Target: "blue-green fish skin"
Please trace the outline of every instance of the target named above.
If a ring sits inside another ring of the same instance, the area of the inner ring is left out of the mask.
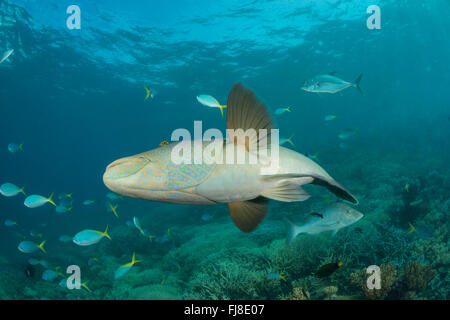
[[[19,151],[23,151],[22,146],[22,144],[19,145],[15,143],[10,143],[8,146],[8,150],[13,154],[17,153]]]
[[[30,195],[25,199],[24,204],[29,208],[36,208],[44,205],[48,202],[52,203],[55,207],[57,205],[50,199],[52,198],[46,198],[42,196],[38,195]]]
[[[355,223],[361,219],[364,215],[343,202],[337,202],[328,205],[317,213],[311,214],[305,223],[301,226],[296,225],[287,219],[284,220],[287,222],[288,227],[287,242],[290,243],[298,234],[305,233],[313,235],[328,231],[333,231],[334,234],[343,228]]]
[[[210,107],[217,107],[220,105],[218,101],[214,97],[210,95],[206,95],[202,94],[203,95],[198,95],[197,98],[198,102],[199,102],[204,105]]]
[[[4,226],[11,227],[17,225],[17,223],[9,219],[6,219],[4,223],[6,225]]]
[[[23,241],[19,243],[18,247],[19,251],[23,252],[24,253],[32,253],[40,250],[40,249],[45,252],[39,245],[31,241]],[[45,242],[46,241],[42,242],[45,243]],[[40,245],[43,246],[43,244]]]
[[[65,206],[59,205],[55,207],[55,211],[58,213],[66,213],[72,210],[70,209],[72,208],[68,208]]]
[[[128,273],[131,270],[132,266],[132,265],[130,266],[125,266],[127,267],[122,266],[118,268],[115,272],[114,277],[114,279],[118,279],[122,277]]]
[[[356,129],[347,129],[343,131],[338,135],[339,139],[344,140],[348,140],[358,134],[358,130]]]
[[[28,261],[28,263],[32,265],[36,265],[40,264],[40,261],[34,258],[30,258]]]
[[[87,246],[92,245],[97,243],[105,237],[105,236],[111,239],[107,233],[108,227],[105,232],[101,232],[99,231],[86,229],[79,232],[73,237],[73,242],[78,245],[81,246]]]
[[[64,243],[69,242],[73,240],[73,237],[66,235],[62,235],[59,237],[59,241],[60,241]]]
[[[137,217],[133,217],[133,221],[134,225],[139,231],[142,234],[140,235],[145,235],[139,220]]]
[[[19,188],[19,187],[11,183],[5,183],[0,186],[0,194],[1,194],[6,197],[11,197],[15,196],[20,193],[23,193],[23,188]]]
[[[46,269],[42,274],[42,279],[46,281],[51,281],[56,279],[60,276],[59,275],[56,271],[50,269]]]
[[[331,74],[324,74],[316,76],[309,80],[305,82],[301,89],[308,92],[319,93],[327,93],[334,94],[339,92],[350,87],[354,87],[358,89],[358,90],[362,92],[359,86],[359,83],[363,75],[361,75],[356,79],[354,83],[349,82],[341,79]]]
[[[289,107],[285,107],[287,108],[279,108],[274,111],[275,116],[276,115],[280,115],[285,113],[286,112],[290,112],[290,111]]]

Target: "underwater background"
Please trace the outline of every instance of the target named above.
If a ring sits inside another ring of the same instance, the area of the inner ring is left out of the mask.
[[[0,65],[0,184],[9,182],[24,188],[26,193],[52,197],[62,212],[49,203],[33,210],[24,205],[24,194],[0,198],[0,299],[449,299],[450,125],[450,3],[446,0],[408,1],[345,0],[339,1],[200,0],[140,1],[58,1],[0,0],[0,55],[14,48],[14,53]],[[241,82],[254,91],[272,111],[289,106],[291,111],[274,116],[282,137],[292,137],[292,149],[311,156],[360,200],[357,208],[365,218],[331,236],[328,232],[313,236],[301,234],[287,246],[284,217],[300,224],[310,213],[320,210],[336,197],[321,187],[305,186],[312,196],[308,201],[291,203],[271,201],[268,216],[255,232],[242,233],[231,221],[226,205],[198,206],[168,204],[113,196],[101,180],[107,165],[116,159],[154,149],[178,127],[193,131],[194,120],[203,120],[203,128],[226,128],[226,121],[218,109],[202,106],[195,96],[209,93],[224,105],[234,83]],[[317,94],[301,90],[303,83],[314,76],[331,72],[352,83],[361,73],[363,94],[351,87],[336,94]],[[107,225],[110,238],[85,248],[63,239],[85,229],[104,231]],[[62,283],[68,265],[80,265],[83,288],[69,291]],[[379,265],[383,276],[380,290],[366,289],[367,266]],[[81,8],[81,29],[67,29],[67,6],[74,4]],[[368,29],[366,8],[372,4],[381,7],[381,29]],[[39,244],[45,240],[45,254],[41,249],[29,254],[18,251],[18,244],[27,240]],[[339,269],[323,279],[313,275],[322,265],[342,261]],[[139,262],[124,276],[115,280],[115,270],[130,261],[134,251]],[[132,224],[136,216],[145,231],[145,236]],[[46,270],[56,270],[57,277],[43,276]],[[146,86],[155,96],[146,99]],[[341,132],[354,133],[342,140]],[[117,206],[115,216],[108,205]]]

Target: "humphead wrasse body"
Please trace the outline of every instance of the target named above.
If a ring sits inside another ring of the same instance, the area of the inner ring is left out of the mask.
[[[279,147],[279,155],[276,166],[272,157],[260,157],[256,164],[247,162],[241,164],[235,161],[215,161],[215,159],[225,159],[230,149],[234,152],[234,156],[240,152],[244,153],[247,160],[255,152],[250,141],[255,139],[259,142],[269,137],[262,135],[247,136],[248,140],[241,138],[248,129],[254,129],[258,133],[260,129],[273,130],[272,118],[265,105],[257,99],[253,92],[239,84],[235,84],[231,90],[227,105],[227,129],[235,130],[242,129],[242,135],[237,131],[226,141],[219,141],[219,154],[215,153],[213,159],[207,158],[204,153],[194,153],[195,147],[191,148],[193,160],[190,164],[177,164],[172,159],[173,153],[184,141],[170,144],[133,156],[120,159],[109,164],[103,177],[104,184],[112,191],[125,196],[150,200],[184,204],[206,204],[227,203],[232,218],[239,229],[245,232],[252,232],[264,218],[268,207],[268,199],[289,202],[306,200],[310,196],[300,187],[304,184],[314,184],[324,186],[340,198],[356,203],[357,199],[314,161],[290,149]],[[187,142],[193,144],[200,143],[204,149],[216,142],[206,141],[197,141]],[[266,150],[275,150],[270,145]]]

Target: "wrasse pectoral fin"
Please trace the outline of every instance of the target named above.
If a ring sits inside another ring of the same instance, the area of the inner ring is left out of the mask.
[[[275,200],[286,202],[294,202],[303,201],[307,200],[310,196],[307,192],[302,189],[299,185],[291,183],[286,181],[271,189],[265,191],[260,194],[265,197],[270,199]]]
[[[242,231],[248,233],[254,231],[257,227],[263,220],[267,214],[268,206],[268,200],[261,197],[255,199],[247,201],[238,202],[234,202],[228,203],[228,207],[230,212],[231,217],[238,228]]]
[[[231,129],[235,130],[242,129],[243,133],[249,129],[253,129],[258,136],[255,138],[255,142],[251,136],[251,146],[257,146],[256,142],[266,138],[270,133],[270,129],[274,129],[272,116],[265,105],[258,99],[252,91],[244,87],[241,83],[237,83],[232,88],[229,95],[227,105],[227,129]],[[230,137],[230,140],[236,143],[245,143],[248,151],[249,146],[245,140],[239,139],[235,139],[235,137]],[[267,135],[263,135],[258,131],[261,129],[267,129]]]

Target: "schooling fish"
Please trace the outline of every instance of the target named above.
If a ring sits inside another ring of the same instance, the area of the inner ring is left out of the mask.
[[[359,130],[357,129],[347,129],[343,131],[338,135],[339,139],[344,140],[348,140],[359,133]]]
[[[268,278],[273,279],[280,279],[284,281],[286,281],[286,277],[276,273],[268,273],[267,276]]]
[[[196,97],[198,101],[199,102],[204,105],[210,107],[216,107],[220,109],[222,115],[223,117],[223,109],[227,107],[226,105],[222,105],[213,97],[209,95],[200,95]]]
[[[333,235],[339,231],[340,229],[348,226],[356,222],[362,218],[363,214],[344,203],[338,202],[326,206],[325,209],[320,212],[311,214],[305,224],[301,226],[296,225],[287,219],[285,219],[288,225],[288,229],[287,242],[290,243],[298,234],[305,233],[312,235],[327,231],[333,231]]]
[[[11,227],[17,225],[17,222],[13,221],[9,219],[6,219],[4,223],[6,225],[4,226]]]
[[[409,222],[410,229],[407,234],[410,234],[415,232],[419,237],[426,240],[430,240],[434,238],[434,232],[430,229],[426,227],[420,227],[416,228],[410,223]]]
[[[330,121],[335,119],[338,117],[335,115],[329,115],[325,116],[324,120],[326,121]]]
[[[332,74],[325,74],[323,75],[319,75],[305,82],[301,89],[308,92],[319,93],[328,93],[333,94],[341,91],[345,89],[351,87],[355,87],[362,95],[363,92],[359,85],[360,81],[362,77],[362,74],[356,79],[354,83],[348,82],[337,77]]]
[[[10,50],[9,50],[5,52],[0,60],[0,64],[7,60],[13,53],[15,51],[12,49]]]
[[[104,184],[112,191],[125,196],[156,201],[184,204],[206,204],[227,203],[232,219],[241,231],[248,232],[255,230],[265,217],[268,209],[268,199],[289,202],[307,200],[310,196],[300,187],[304,184],[317,184],[326,187],[337,196],[357,204],[358,200],[315,162],[296,152],[283,147],[274,147],[279,156],[272,159],[264,155],[265,148],[256,146],[257,141],[261,142],[269,139],[262,129],[273,130],[272,118],[264,104],[257,99],[254,93],[240,84],[235,84],[231,90],[227,106],[227,127],[232,138],[222,142],[216,139],[213,143],[220,146],[219,153],[210,157],[189,147],[194,143],[203,147],[211,146],[211,141],[196,141],[184,140],[143,153],[114,161],[107,167],[103,177]],[[262,152],[259,162],[242,164],[235,161],[222,161],[240,153],[245,159]],[[182,151],[189,158],[187,162],[180,163],[172,159]],[[259,137],[254,134],[244,135],[248,128],[260,133]],[[267,148],[272,151],[272,145]]]
[[[286,112],[291,112],[290,107],[285,107],[287,108],[279,108],[274,111],[275,116],[276,115],[280,115]]]
[[[137,217],[133,217],[133,222],[134,226],[138,229],[141,234],[141,235],[145,236],[145,234],[140,223],[139,219]]]
[[[104,232],[93,230],[88,230],[88,229],[81,231],[74,236],[73,238],[73,242],[78,245],[81,246],[87,246],[92,245],[97,243],[104,237],[106,237],[111,240],[111,237],[107,234],[108,229],[108,225],[105,231]]]
[[[289,138],[280,138],[279,143],[281,145],[285,145],[283,144],[288,143],[293,147],[295,146],[293,142],[292,143],[292,139],[294,135],[293,133]]]
[[[119,217],[117,213],[117,211],[118,205],[113,206],[110,202],[107,202],[107,210],[108,212],[112,212],[117,218]]]
[[[343,265],[343,264],[341,261],[336,263],[329,263],[321,266],[314,274],[316,277],[321,278],[328,277]]]
[[[19,144],[19,145],[15,143],[11,142],[8,146],[9,153],[10,151],[13,154],[17,153],[18,151],[22,151],[23,153],[23,144]]]
[[[60,242],[66,243],[72,241],[73,241],[73,237],[66,235],[62,235],[58,238]]]
[[[123,197],[119,195],[118,195],[115,193],[109,192],[111,193],[109,193],[105,196],[112,201],[123,200]]]
[[[42,196],[38,195],[31,195],[26,198],[24,202],[25,206],[26,206],[29,208],[36,208],[44,205],[48,202],[55,206],[56,208],[56,205],[52,199],[53,197],[53,192],[48,199]]]
[[[132,260],[132,261],[119,267],[115,272],[115,274],[114,278],[117,279],[121,278],[122,277],[126,274],[128,273],[135,263],[141,262],[143,260],[136,260],[135,257],[135,253],[133,253]]]
[[[83,200],[83,205],[87,206],[95,203],[95,200],[85,200],[84,202]]]
[[[60,274],[55,271],[50,269],[48,269],[44,271],[42,275],[42,279],[46,281],[52,281],[58,278]]]
[[[71,212],[71,211],[73,207],[67,208],[66,206],[58,205],[57,205],[55,209],[56,212],[59,213],[64,213]]]
[[[149,100],[148,99],[150,96],[153,100],[154,96],[154,92],[153,94],[152,89],[148,89],[145,85],[144,87],[146,91],[146,95],[145,100]]]
[[[40,250],[45,253],[46,253],[45,248],[44,250],[44,245],[46,241],[45,240],[40,244],[39,245],[31,241],[23,241],[19,243],[18,247],[19,251],[23,252],[24,253],[32,253],[36,251]]]
[[[10,197],[16,196],[17,194],[21,193],[25,195],[26,197],[26,194],[24,190],[24,187],[20,188],[15,185],[11,183],[5,183],[0,186],[0,192],[3,196]]]

